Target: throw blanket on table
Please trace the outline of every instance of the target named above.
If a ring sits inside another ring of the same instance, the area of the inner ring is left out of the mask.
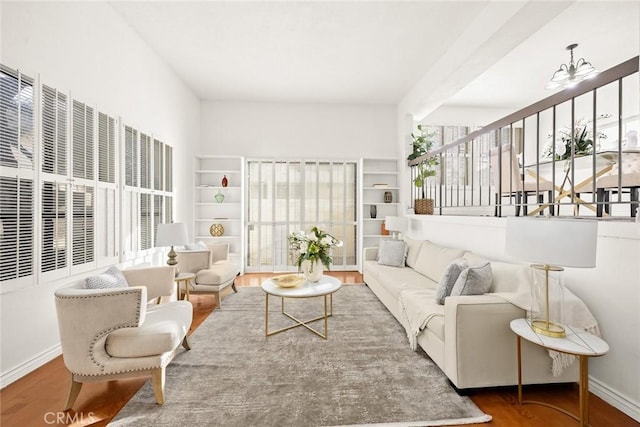
[[[425,327],[426,328],[430,320],[437,316],[443,316],[443,313],[425,312],[424,307],[434,304],[435,296],[433,290],[406,289],[399,292],[399,302],[403,326],[405,327],[411,350],[417,350],[417,337]]]
[[[569,326],[582,329],[597,336],[601,336],[597,321],[582,300],[564,286],[563,323]],[[531,293],[530,284],[526,282],[521,282],[516,292],[500,292],[492,294],[505,300],[527,311],[527,316],[530,316],[531,300]],[[552,350],[549,350],[549,354],[552,359],[552,375],[557,376],[562,374],[564,370],[573,364],[576,358],[574,356]]]

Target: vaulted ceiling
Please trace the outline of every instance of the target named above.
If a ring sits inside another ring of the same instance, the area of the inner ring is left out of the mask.
[[[440,105],[517,108],[548,95],[543,88],[553,72],[570,58],[564,47],[571,43],[580,43],[575,56],[585,58],[602,70],[637,55],[640,48],[640,7],[638,2],[579,1],[575,2],[415,1],[249,1],[129,2],[109,3],[122,17],[201,99],[268,102],[396,104],[406,101],[409,110],[432,110]]]

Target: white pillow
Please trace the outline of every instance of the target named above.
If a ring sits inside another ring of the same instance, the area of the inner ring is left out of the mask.
[[[378,263],[384,265],[396,267],[404,267],[407,249],[405,241],[399,240],[382,240],[380,243],[378,253]]]
[[[188,243],[184,245],[184,249],[187,250],[204,250],[208,249],[207,245],[204,242],[200,241],[201,242],[193,243]]]
[[[117,267],[113,266],[101,274],[96,276],[90,276],[86,278],[86,289],[105,289],[112,288],[129,287],[128,283],[122,272]]]

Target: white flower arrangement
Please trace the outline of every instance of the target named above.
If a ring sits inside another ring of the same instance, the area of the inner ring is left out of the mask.
[[[297,266],[300,267],[303,261],[307,260],[312,261],[320,261],[328,270],[332,261],[332,257],[331,250],[335,247],[343,247],[343,242],[315,225],[308,234],[303,231],[297,231],[290,234],[288,238],[291,250],[295,253]]]

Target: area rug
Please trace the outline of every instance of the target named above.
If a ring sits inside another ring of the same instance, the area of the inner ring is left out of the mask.
[[[149,380],[113,420],[111,426],[319,426],[358,425],[440,426],[487,422],[491,420],[467,397],[460,396],[451,388],[442,372],[424,353],[411,351],[403,328],[365,285],[344,285],[333,297],[333,316],[329,320],[328,341],[301,327],[265,338],[265,296],[261,288],[243,288],[225,298],[221,309],[214,311],[190,337],[192,351],[181,350],[167,369],[165,405],[156,405]],[[298,318],[309,319],[322,314],[322,298],[286,300],[286,309]],[[292,324],[280,314],[280,299],[271,297],[269,331]],[[322,331],[323,321],[311,324]]]

